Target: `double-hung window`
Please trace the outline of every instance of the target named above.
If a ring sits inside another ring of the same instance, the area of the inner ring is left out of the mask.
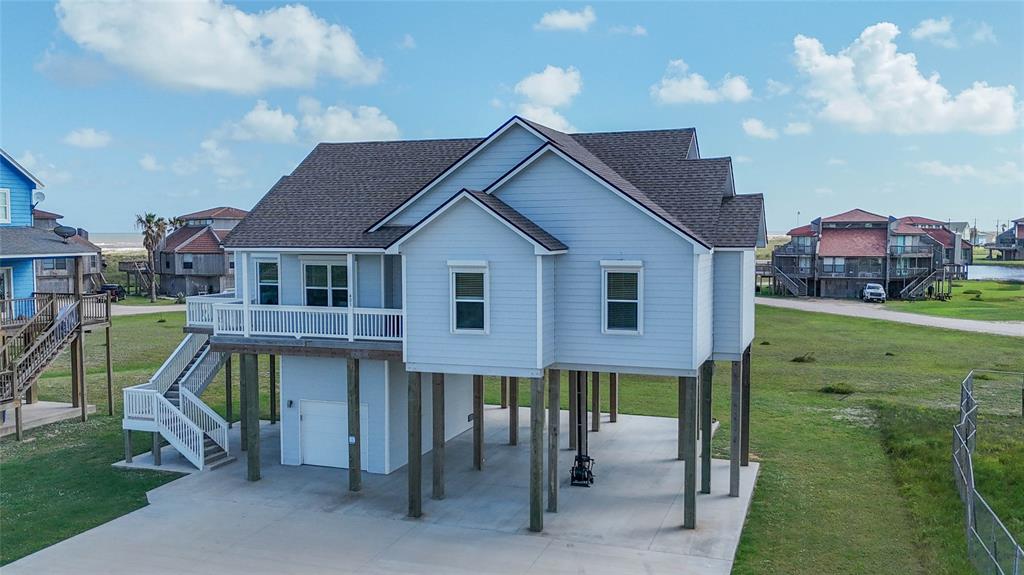
[[[346,264],[318,263],[304,263],[305,305],[321,307],[347,307],[349,300],[348,269]]]
[[[641,334],[643,330],[643,272],[642,261],[602,261],[602,332],[608,334]]]
[[[451,261],[449,265],[451,301],[451,333],[472,333],[485,334],[489,332],[489,303],[488,268],[486,262],[459,262]]]
[[[845,257],[823,257],[823,272],[828,273],[845,273]]]
[[[279,267],[277,261],[257,261],[255,262],[257,274],[257,290],[258,304],[263,305],[279,305]]]
[[[11,223],[10,191],[9,189],[4,188],[0,188],[0,223]]]
[[[182,255],[182,269],[189,270],[193,269],[194,258],[193,254],[186,253]]]

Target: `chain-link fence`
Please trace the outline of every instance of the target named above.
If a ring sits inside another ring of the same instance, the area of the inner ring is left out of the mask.
[[[961,384],[960,417],[953,431],[953,473],[960,497],[965,507],[965,526],[969,557],[976,570],[981,574],[1024,575],[1024,551],[975,487],[972,456],[975,450],[977,435],[978,404],[975,399],[974,382],[977,373],[984,371],[988,373],[1001,373],[984,370],[972,370]],[[1021,415],[1024,416],[1024,395],[1022,395]]]

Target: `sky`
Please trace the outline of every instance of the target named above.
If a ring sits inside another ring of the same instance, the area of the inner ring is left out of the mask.
[[[0,3],[0,145],[46,184],[44,209],[65,214],[64,223],[99,232],[130,232],[137,212],[172,216],[223,204],[250,209],[282,175],[287,175],[318,142],[485,136],[515,113],[565,131],[608,131],[695,127],[702,157],[732,156],[738,193],[764,193],[769,230],[782,232],[808,220],[858,207],[886,215],[922,215],[942,220],[971,221],[984,231],[1024,214],[1024,3],[793,3],[413,3],[49,2]]]

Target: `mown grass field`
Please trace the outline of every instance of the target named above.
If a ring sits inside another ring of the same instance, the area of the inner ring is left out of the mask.
[[[988,259],[989,251],[982,247],[975,247],[973,251],[973,258],[972,263],[978,265],[1001,265],[1017,267],[1024,267],[1024,260],[1004,260]]]
[[[907,301],[891,300],[885,304],[888,308],[899,311],[946,317],[981,320],[1008,321],[1024,321],[1024,282],[971,280],[956,282],[952,290],[952,297],[949,301],[933,300]]]
[[[972,334],[758,306],[757,335],[753,350],[751,456],[763,464],[735,564],[736,573],[968,573],[960,507],[950,474],[950,441],[960,381],[973,366],[1024,371],[1020,339]],[[146,491],[175,477],[167,473],[113,470],[109,464],[123,457],[120,419],[106,417],[102,336],[87,337],[87,367],[90,395],[99,412],[88,423],[64,422],[27,432],[35,441],[19,444],[8,438],[0,443],[0,564],[8,562],[144,505]],[[1010,405],[994,415],[979,444],[979,486],[1012,530],[1024,531],[1024,441],[1021,418],[1009,414],[1020,405],[1019,382],[984,381],[985,405]],[[114,319],[115,413],[120,411],[120,388],[145,381],[181,338],[182,313],[166,313]],[[675,417],[676,382],[668,378],[622,376],[619,408],[625,413]],[[728,456],[728,365],[720,364],[716,372],[714,410],[724,425],[713,441],[716,455]],[[69,395],[68,363],[62,359],[45,375],[40,388],[41,399],[66,400]],[[210,405],[224,414],[224,385],[220,375],[203,396]],[[262,357],[263,411],[267,417],[267,362]],[[496,403],[498,391],[493,380],[488,387],[488,400]],[[141,453],[147,446],[141,433],[134,442]],[[792,362],[793,357],[809,355],[814,361]],[[520,397],[525,405],[529,396],[524,382]]]

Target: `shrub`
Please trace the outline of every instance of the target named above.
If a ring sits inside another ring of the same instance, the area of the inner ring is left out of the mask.
[[[895,354],[891,352],[885,352],[885,356],[895,356]]]
[[[763,341],[759,343],[761,344],[759,345],[771,345],[769,341]]]
[[[854,393],[855,389],[847,383],[836,383],[827,385],[819,389],[820,392],[828,394],[847,395]]]
[[[166,319],[159,319],[155,322],[158,323],[166,323]]]
[[[813,354],[813,352],[809,352],[800,356],[795,357],[790,361],[797,363],[811,363],[817,361]]]
[[[964,290],[962,293],[966,295],[981,295],[982,291],[975,289],[967,289],[969,290]]]

